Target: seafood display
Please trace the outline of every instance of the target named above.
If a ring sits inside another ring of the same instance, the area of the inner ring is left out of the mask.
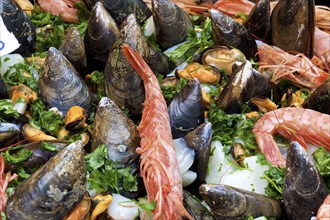
[[[330,165],[330,30],[328,2],[312,0],[110,0],[14,0],[3,0],[0,6],[0,52],[0,219],[83,219],[87,220],[106,219],[122,220],[137,219],[250,219],[329,219]]]

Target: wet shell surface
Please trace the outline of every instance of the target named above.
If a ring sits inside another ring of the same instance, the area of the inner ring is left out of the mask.
[[[84,156],[83,145],[80,140],[69,145],[60,151],[43,166],[17,187],[14,192],[9,198],[7,203],[6,210],[7,219],[15,220],[19,219],[23,220],[38,219],[62,219],[67,213],[71,211],[74,207],[82,198],[86,190],[86,166]]]
[[[88,110],[90,110],[92,101],[92,96],[90,91],[87,85],[69,61],[55,48],[51,47],[46,58],[45,64],[41,70],[41,74],[40,78],[38,82],[41,98],[46,102],[49,107],[56,107],[65,114],[71,107],[76,105]]]
[[[106,144],[108,151],[108,159],[118,163],[119,168],[127,166],[131,164],[135,161],[137,157],[137,153],[134,151],[139,144],[140,139],[138,133],[137,128],[133,122],[126,116],[112,100],[106,97],[103,97],[100,102],[98,107],[94,121],[92,149],[96,149],[100,144]]]

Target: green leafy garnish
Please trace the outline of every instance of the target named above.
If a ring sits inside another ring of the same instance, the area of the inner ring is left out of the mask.
[[[211,20],[210,18],[206,18],[202,25],[203,26],[195,26],[196,29],[202,29],[200,36],[200,38],[195,30],[195,29],[190,30],[187,37],[186,41],[175,49],[174,51],[166,53],[171,58],[169,59],[175,63],[183,58],[185,60],[189,60],[194,53],[198,50],[202,50],[207,47],[211,46],[214,44],[211,38],[212,34],[212,29]]]
[[[52,111],[47,111],[45,106],[39,98],[36,102],[31,104],[30,109],[32,116],[32,118],[30,118],[30,124],[35,127],[39,129],[41,128],[48,132],[50,134],[54,136],[56,136],[61,126],[64,125],[64,121],[60,115],[55,113]]]
[[[157,75],[157,78],[160,84],[160,87],[162,91],[162,93],[165,99],[170,101],[171,100],[178,94],[187,83],[187,80],[183,79],[185,78],[180,78],[180,80],[176,83],[172,85],[161,85],[161,80],[162,82],[163,76],[161,75]]]
[[[323,148],[319,148],[312,154],[317,166],[318,171],[319,171],[322,176],[330,176],[330,153],[328,152]]]
[[[108,151],[106,145],[102,144],[97,147],[92,153],[85,156],[88,174],[87,175],[87,182],[89,185],[89,190],[94,190],[98,193],[106,192],[107,191],[119,193],[118,181],[123,181],[123,190],[131,192],[137,191],[138,184],[135,177],[130,173],[131,168],[127,167],[123,169],[118,169],[116,164],[109,160],[108,159]]]
[[[10,102],[5,99],[1,99],[3,100],[0,100],[0,122],[5,122],[11,118],[14,117],[18,117],[19,115],[19,113],[15,110],[14,109],[14,105]]]
[[[6,162],[13,163],[11,164],[16,164],[22,162],[26,160],[30,157],[33,152],[24,148],[20,145],[12,147],[11,147],[5,151],[4,155],[6,160]]]
[[[38,91],[38,86],[37,81],[33,75],[37,73],[34,65],[30,65],[21,63],[17,63],[10,67],[6,72],[3,77],[5,82],[10,86],[14,86],[19,84],[23,84],[35,91]]]
[[[54,152],[58,150],[55,146],[54,144],[47,142],[41,141],[41,148],[49,151]]]
[[[282,199],[283,197],[284,184],[285,176],[285,168],[280,168],[272,166],[271,167],[270,169],[265,171],[264,174],[265,175],[261,178],[265,178],[269,183],[265,189],[265,192],[268,197],[276,199]]]

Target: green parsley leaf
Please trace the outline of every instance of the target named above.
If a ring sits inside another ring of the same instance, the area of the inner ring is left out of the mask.
[[[4,155],[6,160],[6,162],[13,163],[11,164],[16,164],[22,162],[26,160],[31,156],[33,152],[24,148],[20,145],[16,145],[18,146],[11,147],[5,151]]]
[[[317,149],[312,155],[316,163],[317,168],[321,175],[321,176],[330,177],[330,153],[325,150],[325,149],[321,147],[322,148]]]
[[[1,99],[3,100],[0,100],[0,122],[5,122],[11,118],[14,117],[18,117],[19,115],[19,113],[15,110],[14,109],[14,105],[10,102],[5,99]]]
[[[276,199],[282,199],[283,197],[284,184],[285,176],[285,168],[280,168],[272,166],[271,167],[270,169],[265,171],[264,174],[264,176],[262,178],[266,179],[269,183],[265,189],[265,192],[268,197]]]

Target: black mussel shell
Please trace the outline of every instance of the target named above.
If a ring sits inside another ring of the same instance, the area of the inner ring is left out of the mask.
[[[119,36],[119,31],[117,25],[109,13],[101,2],[97,2],[92,9],[91,14],[89,19],[84,41],[86,50],[88,65],[91,69],[97,69],[102,71],[104,70],[104,66],[108,58],[111,48]]]
[[[160,51],[159,51],[148,45],[149,47],[149,51],[148,55],[145,60],[154,73],[159,74],[165,75],[175,68],[175,65],[170,61],[168,56]]]
[[[143,25],[145,20],[151,16],[152,14],[150,10],[147,6],[143,0],[101,0],[101,1],[112,16],[118,25],[121,25],[122,23],[128,16],[129,15],[133,13],[135,16],[139,25]]]
[[[237,48],[244,53],[246,59],[255,58],[256,60],[256,56],[258,49],[256,43],[254,39],[247,29],[241,24],[237,22],[225,14],[215,9],[210,9],[210,13],[212,22],[212,38],[215,44],[218,45]]]
[[[314,0],[291,0],[287,1],[279,1],[276,5],[272,12],[271,19],[271,35],[272,45],[276,46],[286,51],[297,53],[304,53],[306,56],[311,58],[313,56],[314,42],[315,16],[315,5]]]
[[[200,84],[197,78],[192,79],[194,80],[189,81],[185,87],[181,91],[181,92],[176,95],[168,107],[168,112],[169,112],[172,135],[174,139],[184,137],[188,133],[196,128],[201,124],[204,123],[204,109],[201,90]]]
[[[222,110],[229,114],[240,113],[242,105],[253,97],[255,93],[255,80],[253,76],[253,70],[252,66],[250,62],[246,61],[246,62],[237,68],[230,79],[225,86],[221,93],[219,98],[216,103]]]
[[[196,168],[197,174],[197,179],[196,179],[198,186],[205,182],[205,178],[207,171],[207,167],[209,159],[211,147],[212,133],[212,127],[211,123],[207,122],[209,123],[204,123],[199,126],[193,131],[187,134],[184,138],[184,139],[189,147],[195,150],[196,153],[194,163],[192,166]]]
[[[74,208],[74,207],[83,197],[86,190],[86,164],[84,158],[83,142],[79,141],[76,141],[61,150],[44,165],[23,182],[15,188],[14,192],[8,199],[6,207],[6,213],[7,219],[12,220],[23,219],[21,220],[38,219],[61,219]]]
[[[179,43],[185,40],[189,30],[193,28],[192,22],[187,14],[179,7],[169,0],[152,0],[152,8],[155,27],[157,40],[162,49],[166,50],[166,49]]]
[[[142,57],[146,57],[149,51],[148,46],[141,31],[140,27],[137,23],[135,16],[131,13],[122,24],[120,32],[120,38],[116,42],[111,51],[104,71],[105,77],[105,90],[106,96],[113,100],[120,108],[128,108],[131,115],[141,115],[143,107],[142,103],[144,102],[145,96],[145,92],[142,79],[126,59],[122,52],[122,45],[126,43],[134,50],[138,51]]]
[[[330,77],[328,77],[309,97],[303,104],[303,107],[306,108],[312,109],[318,111],[322,113],[329,114],[330,116]]]
[[[136,125],[132,122],[114,102],[110,99],[106,97],[103,97],[100,102],[97,109],[94,121],[93,128],[93,133],[92,150],[94,150],[101,144],[106,144],[108,151],[108,159],[118,163],[117,164],[118,168],[122,168],[135,163],[137,159],[138,155],[135,151],[139,144],[140,140]]]
[[[85,47],[84,42],[82,38],[79,33],[78,28],[74,27],[68,30],[62,43],[60,50],[64,56],[68,59],[78,72],[83,76],[87,73],[87,61]]]
[[[183,190],[183,200],[184,206],[189,213],[190,215],[194,217],[194,219],[212,220],[216,220],[217,219],[202,203],[187,191],[185,190]]]
[[[44,65],[41,70],[41,75],[38,81],[41,96],[44,102],[50,107],[56,107],[62,112],[66,115],[66,112],[73,106],[79,106],[86,109],[88,115],[91,110],[92,99],[92,95],[86,83],[75,69],[71,63],[55,48],[51,47],[46,58]]]
[[[226,219],[230,220],[243,219],[249,216],[256,217],[264,216],[268,218],[273,217],[277,219],[283,219],[283,212],[279,201],[274,200],[266,196],[233,187],[223,185],[207,184],[203,184],[199,189],[200,194],[202,197],[210,207],[212,212],[220,219]]]
[[[284,206],[288,219],[311,219],[311,217],[316,215],[319,207],[322,203],[327,195],[327,188],[316,167],[316,165],[312,158],[310,158],[304,148],[297,142],[292,142],[288,150],[287,156],[286,167],[285,186],[283,194]]]
[[[138,188],[136,192],[129,192],[124,190],[123,186],[123,182],[119,182],[118,184],[119,190],[120,195],[121,195],[127,198],[132,199],[136,199],[145,195],[146,193],[146,191],[144,183],[142,178],[139,174],[139,164],[135,164],[134,166],[131,166],[131,170],[130,172],[133,176],[137,176],[137,181],[138,185],[137,188]]]
[[[22,10],[14,0],[0,0],[0,14],[6,27],[8,31],[14,34],[20,45],[21,46],[12,53],[18,53],[24,56],[30,56],[35,51],[36,39],[36,34],[35,29],[30,19],[26,13]]]
[[[270,19],[271,15],[270,8],[270,0],[261,0],[257,2],[255,6],[251,11],[248,18],[244,24],[244,25],[256,39],[260,40],[266,43],[270,43],[271,38],[271,34],[270,32],[271,28]]]

